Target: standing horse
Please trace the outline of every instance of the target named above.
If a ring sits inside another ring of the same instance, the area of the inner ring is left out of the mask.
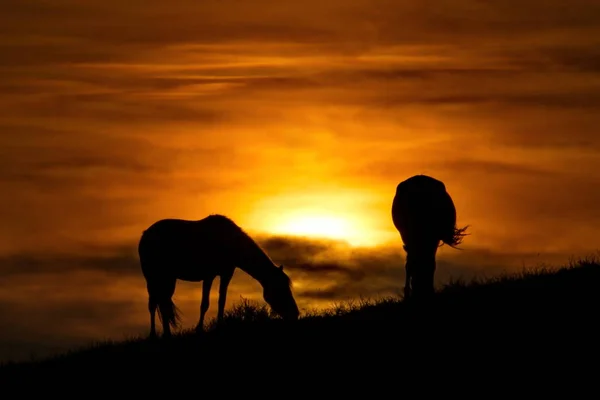
[[[393,223],[399,232],[404,243],[403,247],[406,253],[404,298],[408,299],[412,296],[419,298],[434,294],[434,278],[436,267],[436,256],[438,248],[445,243],[454,248],[461,243],[468,225],[462,228],[456,228],[456,210],[452,199],[448,193],[443,182],[425,175],[416,175],[405,180],[398,184],[391,211]]]
[[[203,219],[194,221],[178,219],[164,219],[156,222],[143,232],[138,246],[141,268],[147,284],[151,329],[150,336],[155,338],[155,313],[158,307],[158,314],[163,326],[163,336],[171,336],[170,327],[178,327],[179,313],[172,299],[178,279],[193,282],[203,282],[199,321],[196,328],[200,332],[203,328],[204,318],[209,306],[210,291],[214,279],[219,276],[220,280],[217,321],[222,322],[228,286],[237,267],[247,273],[263,286],[263,297],[275,312],[285,319],[296,320],[299,316],[299,311],[291,289],[291,280],[283,270],[283,265],[277,266],[258,245],[254,240],[229,218],[221,215],[211,215]]]

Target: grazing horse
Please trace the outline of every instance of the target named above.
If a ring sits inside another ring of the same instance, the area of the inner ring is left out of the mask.
[[[444,183],[434,178],[424,175],[416,175],[405,180],[398,184],[391,211],[393,223],[399,232],[404,243],[403,247],[406,253],[404,298],[408,299],[412,296],[416,298],[428,297],[434,293],[434,276],[436,268],[436,256],[438,248],[445,243],[454,248],[461,243],[468,225],[462,228],[456,228],[456,210],[452,199],[446,190]]]
[[[283,265],[277,266],[250,236],[230,219],[221,215],[210,215],[200,220],[164,219],[156,222],[143,232],[138,247],[138,251],[142,272],[146,280],[149,299],[148,305],[150,314],[151,337],[156,337],[155,322],[155,313],[158,307],[158,314],[163,326],[163,336],[171,336],[170,327],[177,328],[179,319],[178,310],[172,299],[178,279],[193,282],[203,282],[199,321],[196,330],[202,332],[205,315],[209,307],[210,290],[214,279],[219,276],[220,280],[217,321],[222,322],[228,286],[237,267],[247,273],[262,285],[264,299],[276,313],[285,319],[296,320],[299,316],[299,311],[291,289],[291,280],[283,270]]]

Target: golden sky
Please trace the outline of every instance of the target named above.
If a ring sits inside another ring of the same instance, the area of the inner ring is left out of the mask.
[[[403,283],[401,242],[391,223],[390,208],[396,185],[413,174],[427,173],[445,182],[457,205],[459,224],[473,227],[461,251],[441,248],[438,279],[442,282],[451,276],[494,273],[547,260],[560,263],[596,251],[600,219],[600,51],[600,4],[586,0],[513,0],[491,1],[461,0],[247,1],[219,0],[42,1],[4,0],[0,21],[0,271],[0,322],[13,328],[0,334],[0,353],[111,335],[146,333],[148,321],[145,289],[134,250],[142,230],[160,218],[200,219],[211,213],[226,214],[262,242],[275,261],[287,263],[300,307],[319,307],[344,298],[395,292]],[[200,286],[182,283],[175,296],[187,326],[193,326],[199,314]],[[228,305],[242,296],[260,300],[259,286],[238,271],[232,283]],[[357,248],[321,244],[315,234],[345,240]],[[273,236],[307,233],[314,241]],[[216,312],[216,292],[210,313]]]

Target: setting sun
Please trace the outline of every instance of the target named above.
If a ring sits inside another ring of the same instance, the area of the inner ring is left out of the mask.
[[[326,239],[343,241],[354,247],[373,246],[379,245],[389,239],[390,233],[390,228],[386,222],[370,205],[373,197],[373,193],[356,189],[339,189],[338,193],[328,190],[312,188],[302,192],[290,192],[270,196],[259,200],[252,204],[252,209],[247,212],[244,223],[251,230],[277,235],[296,236],[318,239]]]
[[[344,214],[330,215],[329,213],[304,210],[298,210],[295,212],[289,212],[284,215],[278,217],[265,226],[266,230],[271,234],[287,235],[305,237],[316,239],[330,239],[343,241],[352,246],[371,246],[376,245],[381,242],[381,235],[377,232],[364,221],[351,215],[342,215]]]
[[[294,216],[284,220],[277,230],[281,233],[296,235],[316,237],[321,237],[346,240],[351,238],[355,233],[348,221],[340,217],[308,215],[306,216]]]

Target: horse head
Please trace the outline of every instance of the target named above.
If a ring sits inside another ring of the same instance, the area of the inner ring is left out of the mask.
[[[276,313],[286,320],[297,320],[300,313],[291,289],[291,281],[287,274],[283,270],[283,265],[281,265],[274,269],[269,280],[265,282],[263,293],[263,296],[265,300]]]

